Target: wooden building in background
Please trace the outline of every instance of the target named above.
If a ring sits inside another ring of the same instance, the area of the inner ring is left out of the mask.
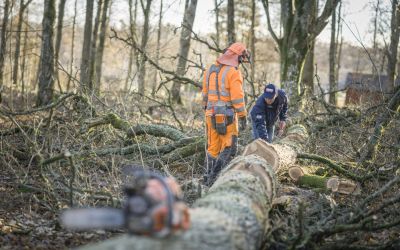
[[[378,77],[377,75],[369,74],[355,73],[349,72],[346,77],[346,89],[347,87],[346,95],[345,104],[352,104],[373,103],[377,103],[381,101],[389,94],[393,93],[394,86],[389,83],[387,75],[381,75]],[[400,85],[400,80],[398,77],[395,84],[396,86]]]

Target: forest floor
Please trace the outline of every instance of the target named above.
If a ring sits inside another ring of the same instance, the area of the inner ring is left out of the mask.
[[[183,185],[186,196],[191,202],[198,195],[188,183],[199,183],[202,177],[202,162],[204,158],[204,141],[197,141],[203,139],[202,112],[198,105],[188,105],[174,109],[169,102],[137,101],[132,96],[114,95],[100,99],[94,98],[90,99],[80,98],[74,95],[66,98],[54,107],[23,113],[16,112],[27,108],[15,104],[12,113],[10,108],[2,109],[0,120],[1,143],[0,160],[0,249],[54,249],[71,248],[93,242],[97,242],[121,234],[123,230],[111,231],[70,232],[61,227],[58,216],[61,210],[72,206],[119,206],[122,198],[121,186],[125,183],[120,167],[127,164],[146,165],[173,176]],[[345,167],[347,171],[359,176],[373,173],[377,176],[361,183],[361,195],[349,196],[327,192],[308,187],[298,188],[285,173],[280,177],[281,185],[279,193],[293,198],[289,204],[281,203],[275,206],[272,213],[271,241],[265,245],[266,249],[287,249],[297,244],[301,248],[298,238],[299,227],[298,218],[300,212],[306,218],[302,227],[313,238],[318,226],[340,225],[348,223],[343,216],[359,210],[358,205],[389,182],[399,168],[398,139],[400,132],[400,120],[397,115],[387,127],[381,150],[375,160],[364,165],[356,164],[373,129],[381,104],[374,104],[349,110],[324,108],[320,101],[310,100],[309,107],[300,122],[306,126],[311,136],[304,151],[331,159]],[[354,234],[347,231],[321,236],[314,246],[328,246],[341,242],[347,246],[361,245],[391,249],[399,244],[400,230],[399,223],[386,228],[370,230],[366,227],[354,227]],[[386,225],[388,221],[400,218],[398,183],[394,184],[368,202],[366,214],[387,200],[394,200],[373,214],[376,223],[366,225],[372,228],[377,224]],[[318,169],[323,169],[323,176],[344,176],[323,163],[307,159],[299,159],[297,164],[315,175]],[[137,124],[154,124],[168,132],[160,136],[149,128],[142,134]],[[243,146],[252,140],[249,127],[240,137],[239,143]],[[111,112],[127,123],[116,123],[106,119]],[[318,224],[331,214],[334,209],[336,220]],[[67,151],[72,155],[73,162],[64,156]],[[128,123],[134,131],[134,136],[125,127]],[[124,148],[130,151],[109,151],[116,148]],[[18,103],[17,95],[13,100]],[[374,170],[368,170],[372,165]]]

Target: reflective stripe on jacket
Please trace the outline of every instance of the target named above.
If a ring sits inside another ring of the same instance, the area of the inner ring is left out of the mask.
[[[234,67],[223,65],[219,65],[217,62],[204,72],[203,81],[203,86],[202,91],[203,101],[202,105],[206,110],[206,114],[207,116],[212,114],[212,109],[218,100],[225,102],[228,107],[233,107],[235,111],[239,117],[243,117],[247,115],[244,99],[244,92],[242,87],[243,81],[242,75],[239,70]],[[219,69],[218,77],[218,81],[219,99],[218,98],[218,93],[216,87],[216,76]]]

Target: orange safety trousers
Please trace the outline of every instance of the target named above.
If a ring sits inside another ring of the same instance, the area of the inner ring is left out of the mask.
[[[207,151],[212,157],[217,158],[219,154],[227,148],[232,147],[236,147],[236,145],[232,145],[234,142],[235,144],[234,139],[235,135],[237,139],[238,134],[238,126],[237,117],[236,113],[234,119],[233,123],[228,125],[227,127],[227,131],[225,135],[221,135],[217,133],[217,132],[212,126],[211,116],[206,116],[207,143]]]

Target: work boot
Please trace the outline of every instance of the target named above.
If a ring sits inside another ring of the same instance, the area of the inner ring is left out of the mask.
[[[210,178],[212,175],[213,169],[216,163],[217,158],[212,157],[207,151],[205,161],[204,160],[204,165],[205,173],[203,177],[203,181],[206,186],[210,186]]]
[[[219,154],[214,165],[208,181],[210,186],[212,185],[219,174],[226,166],[230,161],[232,158],[232,149],[231,147],[227,147]]]

